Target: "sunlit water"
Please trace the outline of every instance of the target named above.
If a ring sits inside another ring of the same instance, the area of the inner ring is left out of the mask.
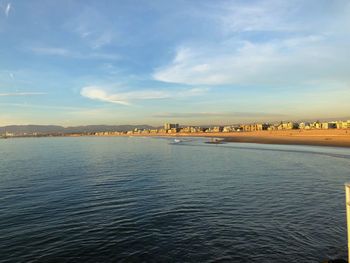
[[[346,257],[346,233],[344,195],[344,182],[350,180],[350,149],[322,147],[240,144],[209,145],[204,143],[205,139],[191,139],[175,144],[172,139],[160,138],[114,138],[82,137],[78,138],[37,138],[0,140],[0,262],[263,262],[319,262],[327,258]]]

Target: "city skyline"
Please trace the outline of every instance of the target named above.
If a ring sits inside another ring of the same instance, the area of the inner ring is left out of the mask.
[[[329,1],[214,1],[171,1],[61,1],[57,2],[39,1],[0,1],[0,126],[15,124],[56,124],[66,126],[97,124],[139,124],[162,125],[165,119],[175,123],[208,124],[224,124],[257,121],[269,121],[348,117],[350,110],[350,64],[348,47],[350,43],[350,2],[345,0]]]

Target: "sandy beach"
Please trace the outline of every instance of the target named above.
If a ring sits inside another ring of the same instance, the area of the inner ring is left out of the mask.
[[[185,133],[167,134],[163,133],[153,134],[133,134],[132,136],[148,136],[187,137],[207,137],[224,138],[225,142],[253,143],[270,144],[278,144],[301,145],[329,146],[338,147],[350,147],[350,130],[339,130],[333,129],[331,130],[292,130],[270,131],[242,132],[218,133]]]
[[[246,133],[236,134],[233,136],[225,137],[225,142],[238,142],[251,143],[274,144],[304,145],[326,146],[341,147],[350,147],[350,131],[340,130],[324,130],[302,131],[295,130],[291,131],[282,131],[264,132],[266,131]]]

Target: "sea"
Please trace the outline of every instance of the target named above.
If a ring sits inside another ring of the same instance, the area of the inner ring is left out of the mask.
[[[205,138],[183,138],[177,144],[173,138],[113,137],[58,137],[54,138],[24,138],[0,140],[0,262],[244,262],[275,262],[281,263],[304,262],[321,262],[326,259],[347,258],[347,242],[344,183],[350,180],[350,148],[306,146],[250,144],[241,143],[207,144]]]

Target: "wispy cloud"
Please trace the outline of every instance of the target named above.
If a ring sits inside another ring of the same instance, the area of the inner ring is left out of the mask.
[[[302,85],[307,82],[318,80],[333,79],[350,82],[350,63],[345,59],[349,55],[347,47],[350,40],[349,35],[350,29],[349,25],[350,5],[343,0],[333,5],[324,2],[324,6],[320,8],[316,1],[288,1],[265,0],[261,1],[227,1],[219,8],[213,8],[213,16],[219,28],[223,33],[217,41],[194,42],[186,41],[175,50],[173,60],[154,70],[153,78],[159,81],[192,85],[276,85],[287,84],[291,86]],[[324,14],[324,7],[329,6],[329,13]],[[311,13],[306,17],[303,12],[311,9]]]
[[[330,78],[334,78],[350,80],[350,75],[343,70],[337,71],[334,69],[341,68],[348,68],[350,71],[350,64],[343,58],[347,51],[345,47],[342,43],[334,43],[329,46],[330,37],[326,35],[310,35],[303,37],[292,37],[280,40],[272,40],[261,43],[256,43],[249,41],[244,41],[238,40],[233,43],[220,43],[214,46],[208,46],[201,49],[193,47],[182,48],[178,50],[173,61],[168,65],[164,67],[156,69],[153,75],[154,79],[159,81],[192,85],[211,85],[238,84],[242,85],[257,84],[263,85],[268,84],[278,84],[289,83],[289,85],[301,84],[305,82]]]
[[[112,103],[120,104],[125,105],[129,105],[129,103],[126,98],[125,95],[121,94],[112,94],[99,87],[93,86],[83,87],[80,93],[82,96],[93,100],[97,100]]]
[[[0,105],[5,106],[14,107],[18,108],[17,107],[33,109],[50,109],[64,111],[68,111],[71,113],[75,111],[84,110],[92,110],[87,108],[79,107],[64,106],[46,105],[33,104],[23,103],[0,103]]]
[[[0,97],[8,97],[25,96],[34,96],[41,95],[45,95],[48,93],[42,92],[16,92],[12,93],[0,93]]]
[[[294,14],[296,3],[297,2],[289,1],[264,0],[259,2],[255,2],[251,4],[243,2],[229,2],[225,7],[218,17],[219,22],[222,22],[223,30],[227,32],[239,32],[262,31],[294,31],[296,26],[295,23],[295,19],[290,21],[289,18]]]
[[[95,31],[90,31],[83,29],[82,30],[79,26],[76,31],[82,40],[87,43],[88,46],[94,50],[99,49],[103,47],[112,43],[113,39],[113,34],[109,32],[103,32],[99,33]]]
[[[84,55],[82,53],[81,56],[77,56],[78,58],[85,59],[92,59],[109,60],[117,60],[121,59],[121,56],[118,54],[109,53],[97,52],[91,52]]]
[[[153,115],[153,117],[160,118],[200,118],[221,117],[249,117],[247,118],[254,117],[258,118],[265,117],[283,117],[286,115],[273,113],[251,112],[182,112],[180,113],[165,113]]]
[[[50,55],[61,56],[65,56],[72,55],[72,53],[68,50],[63,48],[51,47],[34,47],[30,49],[35,53],[43,55]]]
[[[8,17],[10,13],[11,9],[11,3],[8,3],[5,8],[4,10],[6,17]]]
[[[90,59],[95,60],[93,59],[100,60],[118,60],[120,59],[120,55],[111,53],[97,52],[89,52],[85,53],[71,50],[65,48],[41,46],[42,47],[34,47],[30,48],[31,51],[39,55],[58,56],[59,56],[76,59]]]
[[[147,100],[154,100],[176,98],[182,98],[190,96],[197,96],[204,93],[207,89],[194,88],[185,90],[172,91],[158,90],[139,90],[135,91],[119,92],[114,90],[110,90],[102,87],[96,86],[88,86],[83,88],[82,87],[80,94],[84,97],[91,99],[96,100],[112,103],[126,105],[130,105],[132,101]]]
[[[85,45],[94,50],[100,49],[113,43],[116,37],[115,27],[112,26],[111,19],[107,19],[105,15],[101,13],[98,9],[89,6],[85,6],[81,11],[78,16],[71,20],[66,23],[66,27],[71,30],[78,35]]]
[[[103,32],[94,39],[94,41],[90,42],[93,44],[91,44],[93,49],[98,49],[104,46],[111,44],[113,40],[113,34],[111,32],[107,31],[105,32]]]

